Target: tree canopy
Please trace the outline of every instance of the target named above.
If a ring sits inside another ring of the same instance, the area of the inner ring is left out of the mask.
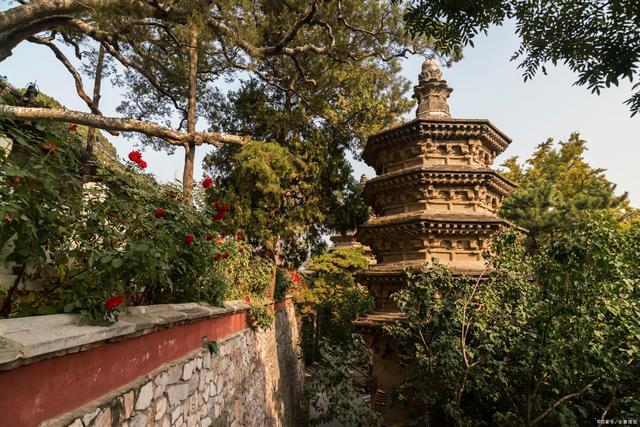
[[[604,169],[593,168],[584,159],[583,155],[587,149],[585,140],[581,139],[578,133],[573,133],[567,141],[559,141],[556,145],[551,138],[540,144],[525,165],[520,164],[517,157],[511,157],[502,165],[505,169],[500,172],[520,186],[513,194],[504,201],[499,215],[526,229],[531,246],[536,247],[543,241],[551,239],[559,231],[570,227],[585,215],[600,210],[622,210],[628,207],[627,192],[616,196],[616,186],[606,178]]]
[[[376,70],[383,73],[394,67],[390,62],[409,53],[432,54],[431,40],[423,37],[412,39],[403,31],[402,8],[386,0],[321,2],[267,0],[262,2],[212,1],[89,0],[85,2],[44,0],[31,0],[0,13],[0,59],[6,58],[17,44],[27,41],[47,46],[74,76],[77,91],[92,113],[55,109],[43,109],[2,105],[0,112],[19,120],[46,119],[56,121],[67,121],[117,132],[138,132],[149,143],[184,147],[186,164],[183,182],[186,191],[190,192],[195,146],[205,143],[216,145],[245,142],[248,136],[199,130],[195,124],[218,127],[206,112],[216,109],[220,102],[219,86],[226,81],[253,78],[282,93],[292,102],[303,102],[335,127],[366,112],[374,122],[380,111],[368,110],[352,100],[352,92],[342,83],[349,79],[371,80]],[[73,47],[78,59],[84,59],[84,52],[103,48],[114,67],[113,79],[130,93],[118,109],[125,117],[104,117],[95,103],[85,93],[80,74],[60,49],[62,43]],[[379,99],[378,108],[387,108],[385,95],[370,91],[369,97]],[[330,99],[335,102],[328,108],[320,100]],[[363,76],[353,70],[367,69]]]
[[[632,82],[638,78],[638,64],[640,60],[640,4],[634,0],[599,1],[595,0],[574,1],[494,0],[485,1],[463,0],[406,0],[396,0],[396,3],[408,3],[409,9],[405,17],[408,30],[415,35],[427,35],[434,38],[436,49],[449,50],[454,46],[471,45],[478,34],[485,33],[491,25],[500,25],[509,20],[515,21],[517,34],[521,40],[521,45],[511,58],[519,61],[525,81],[533,77],[538,71],[547,74],[546,65],[562,63],[578,75],[576,85],[585,85],[593,92],[599,94],[602,89],[619,84],[624,78]],[[640,111],[640,83],[636,82],[632,88],[637,91],[626,101],[633,116]]]

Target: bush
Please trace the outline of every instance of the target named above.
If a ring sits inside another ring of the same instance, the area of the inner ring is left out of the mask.
[[[11,153],[0,156],[0,196],[4,202],[0,205],[0,247],[7,248],[4,262],[14,264],[18,271],[18,280],[4,298],[1,316],[18,316],[64,312],[82,312],[93,322],[108,323],[115,320],[113,309],[104,305],[109,298],[120,296],[125,303],[140,304],[198,301],[219,305],[225,296],[236,296],[227,290],[231,280],[240,284],[240,292],[260,291],[266,279],[252,275],[257,270],[271,270],[268,262],[256,261],[250,247],[227,237],[219,248],[224,220],[219,207],[205,202],[207,189],[195,191],[193,205],[186,203],[179,188],[170,184],[160,184],[131,162],[126,167],[115,160],[99,164],[95,182],[83,185],[80,161],[83,143],[73,130],[59,124],[17,125],[9,120],[1,120],[0,132],[13,142]],[[27,288],[18,286],[19,281],[29,284]]]
[[[415,360],[413,374],[398,396],[419,401],[423,410],[417,416],[433,425],[552,425],[575,426],[590,425],[600,419],[638,419],[640,412],[640,258],[637,249],[640,244],[640,229],[636,226],[628,226],[617,217],[609,214],[592,215],[559,233],[533,257],[527,257],[521,240],[512,232],[497,237],[494,243],[495,257],[490,260],[492,267],[481,280],[455,276],[443,266],[409,275],[409,286],[395,294],[395,299],[408,321],[390,327],[389,331],[405,346],[411,359]]]

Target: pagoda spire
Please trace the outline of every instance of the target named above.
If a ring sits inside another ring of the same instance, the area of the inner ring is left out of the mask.
[[[416,117],[420,119],[429,119],[448,118],[451,116],[447,100],[453,89],[448,86],[446,80],[442,79],[442,73],[437,61],[433,59],[428,59],[423,63],[418,85],[414,87],[414,97],[418,102],[418,108],[416,112]]]

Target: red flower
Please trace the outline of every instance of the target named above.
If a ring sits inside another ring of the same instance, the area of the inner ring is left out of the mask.
[[[131,151],[128,155],[129,160],[130,160],[135,163],[140,163],[142,160],[142,155],[140,151],[134,150],[135,151]]]
[[[245,297],[244,297],[246,302],[249,304],[251,303],[251,299],[250,295],[245,295]]]
[[[267,256],[270,258],[274,258],[274,253],[272,251],[268,251]]]
[[[243,247],[239,247],[238,250],[238,252],[243,253],[244,249]]]
[[[227,259],[228,257],[229,259],[230,254],[227,252],[226,251],[223,255],[223,258]]]
[[[55,152],[58,148],[57,144],[54,142],[50,140],[47,140],[39,145],[45,152]]]
[[[218,239],[216,243],[217,243],[218,246],[222,246],[223,245],[223,241],[222,239]]]
[[[220,204],[218,201],[214,201],[213,204],[214,208],[219,209],[221,205]]]
[[[206,236],[206,240],[209,241],[213,240],[214,236],[210,234],[207,234]]]
[[[220,252],[217,252],[215,256],[215,260],[218,261],[221,259],[222,255]]]
[[[223,211],[219,211],[213,216],[213,220],[223,220],[225,216],[225,212]]]
[[[202,186],[206,189],[210,187],[213,183],[213,179],[210,177],[206,177],[202,182]]]
[[[236,241],[240,241],[244,240],[243,234],[240,232],[239,231],[236,235]]]
[[[301,275],[294,271],[289,271],[290,276],[293,283],[297,285],[303,283],[303,279]]]
[[[142,160],[139,163],[138,161],[138,166],[143,169],[147,168],[147,164],[146,161]]]
[[[194,235],[192,234],[187,234],[185,237],[184,242],[188,245],[192,244],[194,240]]]
[[[71,131],[76,131],[78,126],[77,124],[71,124],[68,126],[68,130]]]
[[[106,310],[110,312],[112,311],[120,305],[122,304],[123,300],[122,296],[117,295],[110,298],[106,300],[105,305]]]
[[[157,208],[156,210],[155,208],[154,214],[155,218],[162,218],[166,216],[166,211],[162,208]]]

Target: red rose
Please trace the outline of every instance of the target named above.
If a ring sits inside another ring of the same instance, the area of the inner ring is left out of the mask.
[[[223,258],[227,259],[228,257],[229,259],[230,254],[227,252],[226,251],[223,255]]]
[[[139,163],[138,161],[138,166],[143,169],[147,168],[147,164],[146,161],[142,160]]]
[[[268,251],[267,256],[270,258],[274,258],[274,253],[272,251]]]
[[[251,303],[251,299],[250,295],[245,295],[245,297],[244,297],[246,302],[250,304]]]
[[[221,259],[222,255],[220,252],[217,252],[215,256],[215,260],[218,261]]]
[[[243,234],[240,232],[239,231],[236,235],[236,241],[240,241],[244,240]]]
[[[162,218],[166,216],[166,211],[162,208],[157,208],[156,210],[155,208],[154,214],[155,218]]]
[[[213,183],[213,179],[210,177],[206,177],[202,182],[202,186],[206,189],[210,187]]]
[[[206,236],[206,240],[209,241],[213,240],[214,236],[210,234],[207,234]]]
[[[213,204],[214,208],[219,209],[220,207],[220,203],[218,201],[214,201]]]
[[[194,235],[192,234],[187,234],[185,237],[185,238],[184,242],[188,245],[192,244],[194,240]]]
[[[221,210],[226,213],[229,209],[229,205],[227,204],[225,204],[221,206],[220,209]]]
[[[218,239],[216,243],[217,243],[218,246],[222,246],[223,245],[223,241],[222,239]]]
[[[225,216],[225,212],[223,211],[219,211],[213,216],[213,220],[223,220]]]
[[[78,126],[77,124],[71,124],[68,126],[68,130],[71,131],[76,131]]]
[[[105,305],[106,310],[110,312],[112,311],[120,305],[122,304],[123,300],[122,296],[117,295],[110,298],[106,300]]]
[[[134,150],[135,151],[131,151],[128,155],[129,160],[130,160],[135,163],[140,163],[142,160],[142,155],[140,151]]]

